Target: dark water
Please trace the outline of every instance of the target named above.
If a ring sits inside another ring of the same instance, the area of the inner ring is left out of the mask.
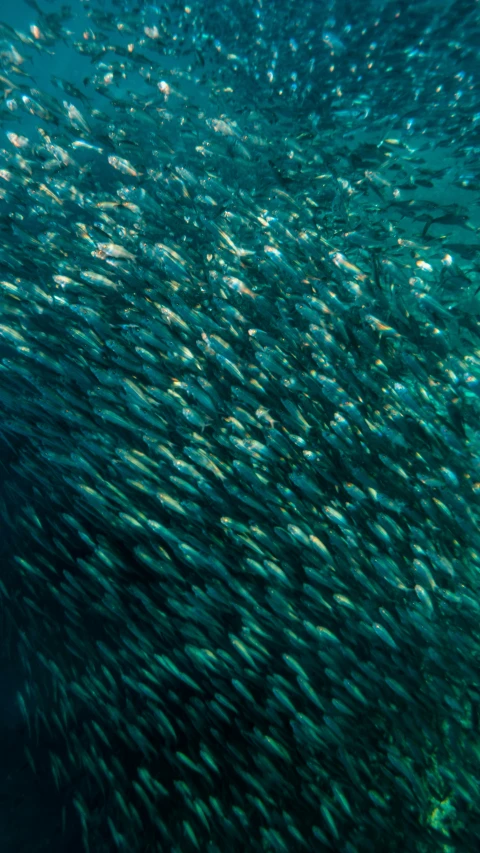
[[[1,763],[0,780],[0,834],[3,850],[8,851],[36,852],[79,850],[78,833],[70,820],[68,826],[62,827],[62,813],[67,813],[69,803],[63,794],[59,794],[49,771],[49,748],[53,745],[43,732],[39,742],[30,741],[18,709],[16,698],[17,692],[23,685],[23,679],[18,667],[9,659],[2,659],[0,674],[0,723],[1,727],[0,744]],[[23,753],[27,740],[36,765],[34,770]]]

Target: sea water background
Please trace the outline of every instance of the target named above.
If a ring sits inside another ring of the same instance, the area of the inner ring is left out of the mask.
[[[47,770],[49,744],[44,735],[39,743],[31,745],[38,767],[45,767],[45,772],[34,775],[23,754],[26,731],[16,703],[16,694],[21,685],[23,675],[7,655],[3,655],[0,673],[0,853],[40,853],[45,850],[51,853],[75,852],[80,848],[75,825],[69,825],[62,836],[61,832],[62,808],[69,795],[69,790],[58,794]],[[67,79],[80,88],[91,67],[88,60],[84,60],[65,46],[58,42],[53,56],[47,54],[36,59],[35,69],[30,70],[39,89],[50,90],[50,76],[55,75]],[[0,4],[0,18],[11,25],[25,31],[35,20],[35,12],[21,0],[15,3],[11,0]],[[444,202],[471,203],[471,196],[458,190],[452,191],[448,183],[435,185],[436,200]],[[329,6],[336,8],[336,14],[361,14],[364,7],[370,11],[382,3],[331,2]],[[71,28],[80,31],[86,20],[82,3],[75,0],[72,5],[75,15],[71,22]],[[8,541],[2,542],[3,560],[8,560]],[[98,97],[98,107],[106,110],[105,101]],[[471,223],[480,225],[474,216]],[[441,157],[445,165],[444,152]],[[55,4],[47,4],[53,9]]]
[[[69,809],[70,820],[63,823],[71,792],[64,789],[59,794],[49,769],[49,750],[52,746],[44,731],[39,741],[30,741],[18,707],[17,694],[22,687],[24,676],[15,661],[15,651],[6,647],[9,634],[4,625],[4,643],[0,656],[0,853],[76,853],[83,849],[75,817]],[[92,71],[91,62],[57,40],[54,48],[36,57],[34,68],[28,63],[23,69],[32,75],[29,85],[51,93],[61,100],[63,93],[52,87],[51,78],[57,76],[67,80],[79,88],[83,89],[83,81]],[[35,12],[24,0],[0,0],[0,21],[25,33],[37,19]],[[73,15],[68,25],[69,29],[80,35],[84,27],[89,26],[85,11],[87,4],[74,0],[71,5]],[[4,565],[11,556],[7,529],[0,531],[0,565]],[[24,751],[27,742],[35,761],[36,773],[30,766]],[[59,9],[62,4],[49,2],[40,4],[47,12]],[[108,112],[108,103],[98,95],[96,107]],[[9,449],[5,446],[0,453],[4,466],[8,464]],[[95,104],[95,94],[90,86],[89,95]],[[32,117],[32,131],[38,122]],[[16,130],[14,121],[11,130]],[[60,748],[55,742],[55,751]]]
[[[58,793],[48,766],[50,745],[44,731],[39,741],[30,740],[18,707],[17,694],[22,687],[24,676],[15,661],[15,650],[7,647],[10,634],[4,620],[0,620],[1,643],[0,652],[0,853],[78,853],[83,849],[76,824],[72,820],[62,829],[63,807],[69,792]],[[47,54],[36,59],[35,68],[27,68],[34,78],[29,84],[53,92],[50,80],[52,75],[61,76],[81,85],[82,75],[89,64],[58,41],[53,55]],[[25,33],[36,20],[36,12],[22,0],[0,0],[0,20]],[[86,21],[83,4],[77,0],[72,5],[73,15],[71,28],[79,32]],[[0,529],[0,566],[4,566],[11,556],[7,529]],[[8,463],[9,450],[4,446],[1,451],[0,490],[2,473]],[[24,751],[27,741],[35,760],[36,772],[30,767]],[[48,11],[56,10],[60,4],[49,3],[41,5]]]

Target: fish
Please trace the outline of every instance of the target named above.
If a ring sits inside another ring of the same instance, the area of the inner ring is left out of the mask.
[[[90,0],[77,33],[66,7],[52,12],[29,0],[33,22],[1,28],[0,266],[0,430],[4,575],[0,587],[10,641],[24,680],[17,699],[33,774],[46,761],[67,818],[86,850],[278,851],[476,849],[478,817],[478,702],[480,505],[478,261],[475,242],[480,222],[471,194],[478,182],[477,12],[470,4],[417,4],[393,10],[369,0],[354,14],[350,3],[315,4],[236,5],[219,0],[163,8]]]

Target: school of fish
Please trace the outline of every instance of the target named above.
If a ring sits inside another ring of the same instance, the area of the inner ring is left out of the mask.
[[[77,821],[86,852],[253,853],[472,852],[480,834],[480,480],[479,83],[480,7],[476,2],[307,2],[251,0],[147,4],[85,2],[56,8],[28,0],[33,20],[20,29],[0,23],[0,445],[2,449],[1,519],[7,551],[0,588],[8,641],[23,664],[26,685],[17,699],[29,737],[27,756],[35,764],[35,738],[46,729],[57,744],[49,763],[59,788],[72,792],[66,820]],[[47,73],[59,49],[71,59],[67,76]]]

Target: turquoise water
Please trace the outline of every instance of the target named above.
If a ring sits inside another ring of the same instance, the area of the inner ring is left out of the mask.
[[[478,847],[479,454],[478,235],[479,141],[478,50],[480,27],[477,3],[281,2],[39,5],[32,3],[2,8],[0,42],[0,400],[2,564],[0,587],[4,658],[0,723],[5,747],[0,782],[0,826],[7,851],[231,851],[433,851],[470,853]]]

